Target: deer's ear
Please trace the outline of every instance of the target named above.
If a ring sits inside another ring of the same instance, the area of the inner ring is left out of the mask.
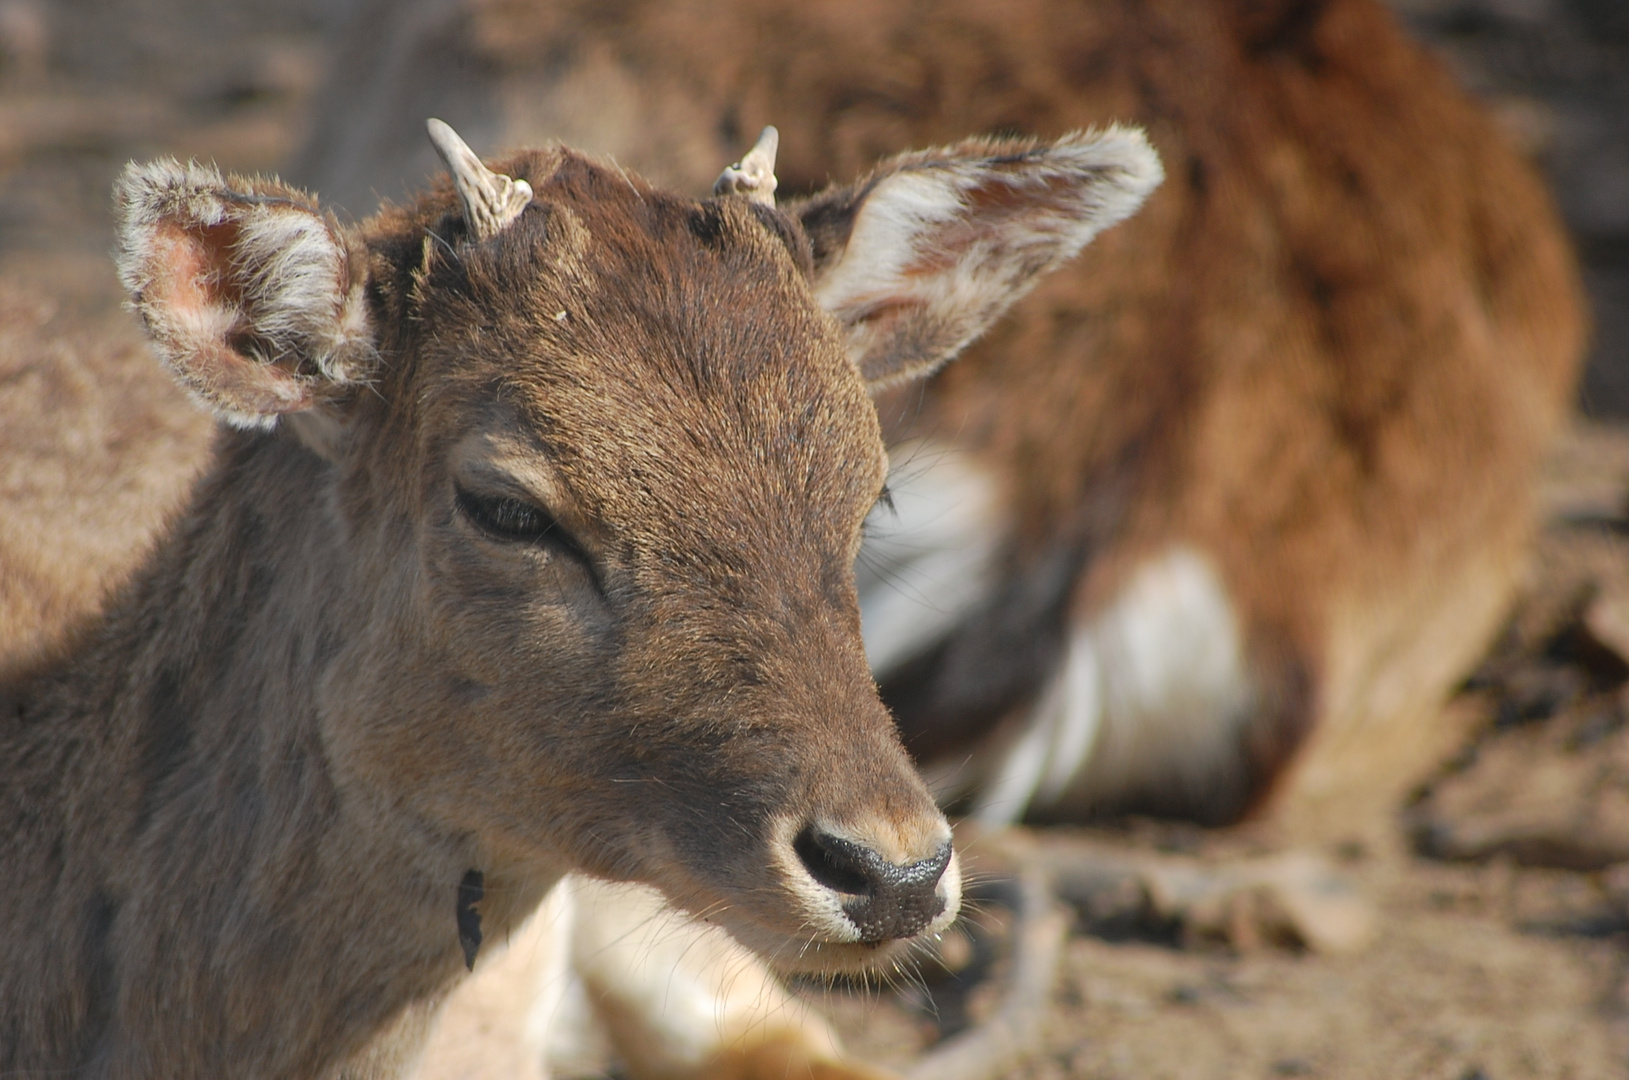
[[[165,160],[128,166],[116,184],[120,234],[119,273],[162,358],[184,387],[224,420],[241,427],[270,428],[280,415],[308,410],[370,374],[376,353],[365,300],[365,259],[352,249],[338,223],[318,210],[314,200],[275,181],[228,179],[211,167]]]
[[[894,158],[857,184],[824,192],[791,209],[801,220],[814,248],[816,296],[847,330],[850,352],[872,389],[926,374],[958,353],[1045,274],[1074,255],[1101,230],[1130,216],[1164,177],[1159,160],[1140,130],[1112,127],[1100,133],[1073,134],[1051,143],[1016,140],[981,140]]]

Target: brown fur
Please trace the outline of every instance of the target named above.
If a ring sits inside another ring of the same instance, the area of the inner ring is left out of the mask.
[[[1256,698],[1248,722],[1196,782],[1155,765],[1117,792],[1078,791],[1046,813],[1073,818],[1105,809],[1148,808],[1222,822],[1264,806],[1285,826],[1319,835],[1351,828],[1353,808],[1388,806],[1455,737],[1435,721],[1437,704],[1485,645],[1505,606],[1530,528],[1529,490],[1535,465],[1567,407],[1585,332],[1575,268],[1546,193],[1492,125],[1373,0],[1035,0],[881,4],[806,0],[548,4],[447,4],[435,45],[482,59],[487,76],[461,76],[458,99],[505,116],[498,140],[564,132],[682,186],[706,182],[705,163],[765,122],[780,126],[780,191],[801,192],[854,173],[875,155],[969,131],[1054,133],[1115,118],[1146,124],[1172,178],[1136,220],[1055,278],[953,368],[881,405],[890,441],[929,436],[965,452],[997,478],[1004,524],[994,596],[936,646],[886,679],[884,692],[917,756],[948,765],[980,754],[1001,722],[1024,713],[1057,663],[1064,634],[1106,605],[1140,562],[1175,543],[1198,549],[1215,565],[1237,612]],[[305,170],[340,188],[368,183],[367,164],[401,160],[397,101],[439,101],[434,81],[355,83],[356,73],[390,68],[429,40],[377,33],[372,19],[331,91],[373,107],[328,109],[307,151]]]
[[[167,162],[129,168],[121,182],[123,278],[178,381],[227,422],[184,510],[99,614],[70,577],[62,604],[88,612],[85,625],[42,661],[13,665],[0,727],[0,1075],[386,1077],[404,1068],[464,966],[461,882],[480,870],[482,933],[505,937],[568,870],[651,884],[785,967],[845,971],[887,962],[910,938],[955,916],[956,873],[944,874],[939,911],[875,939],[816,922],[807,897],[829,889],[791,842],[802,827],[833,831],[908,869],[948,850],[948,828],[904,753],[864,663],[851,565],[886,462],[862,371],[944,359],[900,346],[956,314],[897,304],[836,320],[817,305],[810,246],[798,219],[733,196],[698,203],[662,192],[616,167],[560,149],[522,154],[501,166],[538,193],[519,218],[492,238],[472,238],[449,184],[348,230],[284,186]],[[886,206],[891,176],[973,176],[973,195],[946,227],[979,236],[983,253],[1067,219],[1080,227],[1047,258],[1006,267],[986,319],[1087,238],[1093,211],[1123,176],[1110,162],[1080,166],[1074,143],[976,143],[887,165],[854,207]],[[558,524],[521,542],[484,526],[471,498],[543,506]],[[986,227],[982,199],[1009,182],[1034,189],[1032,223],[1008,206]],[[1116,215],[1132,210],[1159,172],[1143,142],[1122,134],[1142,172]],[[949,250],[927,229],[911,245]],[[876,347],[850,355],[843,331]]]
[[[5,1071],[80,1068],[88,1075],[318,1075],[415,999],[434,995],[460,968],[452,911],[455,886],[469,865],[488,868],[488,933],[536,906],[525,867],[541,855],[616,876],[656,880],[699,909],[758,888],[765,858],[753,827],[797,795],[828,800],[836,774],[799,766],[800,725],[841,726],[853,739],[852,776],[903,813],[927,800],[894,743],[859,658],[853,601],[842,585],[856,530],[880,476],[874,414],[840,350],[785,351],[790,340],[830,340],[790,289],[798,273],[784,245],[726,206],[713,251],[692,230],[696,210],[584,162],[523,162],[563,208],[534,215],[499,249],[441,254],[424,231],[448,232],[446,196],[384,216],[368,232],[383,340],[376,387],[348,402],[347,447],[331,464],[291,437],[223,433],[216,462],[160,555],[131,585],[86,653],[34,690],[5,729],[5,866],[50,869],[12,878],[0,921],[7,929]],[[530,577],[577,597],[592,587],[584,572],[507,553],[512,583],[490,582],[436,468],[462,428],[529,416],[560,470],[558,511],[617,573],[609,596],[638,610],[637,625],[527,596]],[[497,623],[500,653],[440,618],[459,588],[479,587],[478,616]],[[616,296],[595,283],[626,277],[631,263],[660,266],[684,286]],[[651,446],[688,445],[705,458],[708,501]],[[669,792],[699,813],[656,829],[649,800],[626,801],[627,790]],[[724,324],[704,315],[742,303],[742,289],[773,323]],[[754,287],[747,268],[777,265],[781,288]],[[804,519],[763,512],[792,502],[821,508]],[[526,304],[500,302],[519,278],[535,291]],[[462,718],[451,728],[413,722],[426,712]],[[799,627],[798,664],[789,666],[785,634]],[[677,769],[680,744],[709,751]],[[514,726],[517,715],[550,720],[534,730]],[[428,638],[415,627],[428,619],[447,628]],[[617,659],[595,661],[616,633]],[[528,773],[544,750],[550,773]]]

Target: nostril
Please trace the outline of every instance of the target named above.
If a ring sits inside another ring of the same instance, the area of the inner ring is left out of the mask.
[[[793,841],[793,849],[814,881],[841,896],[842,911],[861,934],[861,940],[873,943],[917,935],[945,910],[945,900],[938,895],[938,885],[953,855],[948,841],[930,858],[907,864],[895,864],[868,846],[810,827],[802,831]]]
[[[807,871],[816,882],[839,893],[860,896],[868,894],[873,890],[873,878],[869,871],[870,865],[866,857],[872,854],[859,845],[847,840],[817,831],[811,827],[803,830],[793,841],[794,850]]]

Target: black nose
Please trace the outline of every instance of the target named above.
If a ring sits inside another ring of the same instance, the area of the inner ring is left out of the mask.
[[[892,863],[870,847],[808,827],[794,840],[794,849],[815,881],[841,895],[841,908],[858,929],[862,940],[868,943],[911,937],[923,931],[944,909],[944,901],[937,893],[938,883],[950,861],[952,848],[948,841],[929,859],[903,865]]]

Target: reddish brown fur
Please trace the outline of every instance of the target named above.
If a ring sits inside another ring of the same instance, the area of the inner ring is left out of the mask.
[[[1202,550],[1216,565],[1243,625],[1258,704],[1237,748],[1197,790],[1182,791],[1156,771],[1120,802],[1226,821],[1280,790],[1280,820],[1319,832],[1349,828],[1348,801],[1386,805],[1454,738],[1433,721],[1436,705],[1485,644],[1505,605],[1529,530],[1532,470],[1567,406],[1585,331],[1575,267],[1545,191],[1492,125],[1373,0],[1035,0],[881,4],[806,0],[540,5],[516,1],[448,7],[461,44],[497,73],[460,91],[505,111],[504,138],[567,133],[680,185],[706,182],[701,166],[763,122],[781,128],[781,192],[808,191],[887,152],[972,131],[1057,132],[1114,119],[1146,124],[1172,178],[1136,219],[1053,279],[924,393],[911,387],[881,408],[890,441],[928,435],[965,450],[999,479],[1009,525],[995,597],[936,650],[892,676],[884,689],[916,753],[956,761],[1004,718],[1024,711],[1055,662],[1068,621],[1101,609],[1139,562],[1177,542]],[[400,157],[388,108],[331,112],[309,148],[307,169],[338,185],[365,181],[364,163]],[[422,82],[413,89],[370,86],[371,102],[434,98]],[[370,32],[354,59],[419,44]],[[1052,812],[1069,817],[1103,808],[1089,794]],[[356,98],[355,65],[338,76],[334,92]]]
[[[946,433],[995,463],[1010,485],[1015,528],[1010,593],[1062,544],[1086,555],[1071,609],[1099,604],[1137,555],[1179,538],[1211,554],[1240,609],[1265,702],[1244,736],[1248,771],[1241,788],[1210,791],[1188,811],[1221,818],[1262,797],[1312,729],[1339,749],[1307,765],[1347,774],[1329,783],[1386,797],[1418,769],[1407,732],[1385,731],[1389,721],[1417,724],[1483,647],[1512,585],[1529,526],[1532,470],[1563,413],[1582,346],[1576,272],[1544,192],[1489,124],[1368,0],[1295,5],[1150,5],[1072,41],[1064,23],[1029,18],[1071,66],[1038,76],[1059,78],[1099,61],[1084,92],[1056,88],[1026,125],[1042,131],[1106,110],[1148,123],[1173,179],[1139,218],[1055,279],[1010,323],[946,373],[898,433]],[[960,712],[927,678],[899,710],[925,732]],[[1032,648],[1011,637],[989,643],[970,627],[966,648]],[[1044,42],[1002,43],[1020,57]],[[1380,767],[1350,756],[1366,742]],[[1001,123],[985,104],[979,121]]]

